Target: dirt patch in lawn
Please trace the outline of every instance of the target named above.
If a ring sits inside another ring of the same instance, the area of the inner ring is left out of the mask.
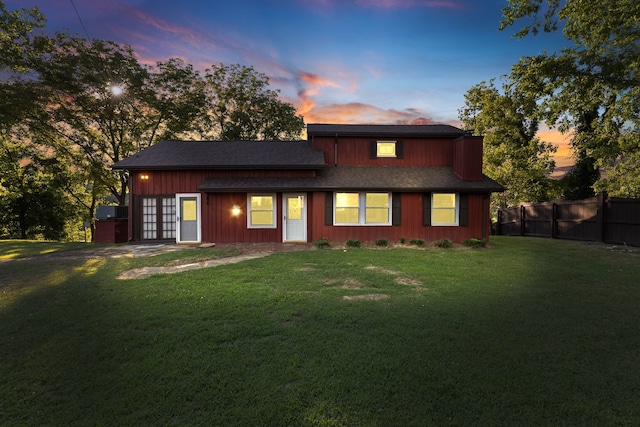
[[[273,252],[260,252],[215,259],[194,263],[172,266],[148,267],[144,267],[125,271],[120,274],[117,278],[121,280],[140,279],[149,277],[158,274],[172,274],[191,270],[214,267],[222,265],[232,264],[253,259],[260,258],[270,255]]]
[[[344,296],[343,295],[342,300],[356,302],[354,301],[381,300],[388,299],[390,295],[384,294],[364,294],[362,295],[358,295]]]

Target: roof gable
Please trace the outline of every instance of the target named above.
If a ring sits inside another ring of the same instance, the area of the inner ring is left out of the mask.
[[[136,154],[114,164],[111,168],[132,170],[141,169],[189,169],[232,168],[236,169],[253,168],[303,169],[308,168],[317,169],[325,166],[324,153],[319,150],[314,150],[309,142],[305,141],[161,141],[156,144]]]

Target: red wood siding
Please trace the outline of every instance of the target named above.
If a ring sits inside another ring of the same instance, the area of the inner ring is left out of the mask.
[[[313,170],[216,170],[186,171],[159,171],[139,172],[137,171],[132,173],[132,183],[133,185],[132,194],[136,195],[143,194],[156,195],[165,194],[188,193],[194,193],[198,192],[198,187],[205,178],[216,177],[214,178],[231,177],[314,177],[316,172]],[[143,175],[148,178],[142,179]]]
[[[282,195],[278,193],[276,205],[277,212],[276,217],[277,227],[273,229],[247,229],[247,193],[205,193],[202,200],[202,241],[207,242],[229,243],[238,242],[254,243],[267,242],[282,242],[282,217],[281,213]],[[241,214],[237,216],[231,215],[231,209],[234,204],[240,206]]]
[[[313,202],[313,213],[309,219],[310,226],[309,241],[314,241],[324,237],[332,241],[345,241],[351,239],[357,239],[363,241],[373,241],[380,238],[385,238],[391,241],[397,241],[402,237],[408,240],[416,238],[432,241],[447,238],[455,242],[460,242],[473,237],[488,237],[489,230],[488,217],[488,204],[485,200],[489,195],[477,194],[468,194],[468,226],[423,226],[423,193],[401,193],[401,226],[326,226],[324,219],[325,192],[317,192],[309,197]],[[483,220],[486,222],[483,233]]]
[[[483,150],[483,137],[464,136],[455,140],[454,145],[454,173],[462,179],[470,181],[481,181],[483,178],[482,168]]]
[[[441,138],[378,138],[377,140],[402,140],[404,147],[404,155],[403,159],[393,158],[370,158],[370,142],[376,138],[339,137],[337,145],[337,165],[371,166],[445,166],[453,164],[453,139]],[[335,139],[331,137],[313,137],[313,148],[325,151],[325,163],[335,165]]]

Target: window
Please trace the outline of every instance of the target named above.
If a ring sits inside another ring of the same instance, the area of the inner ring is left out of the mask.
[[[339,225],[391,225],[391,193],[371,193],[345,192],[335,194],[334,224]]]
[[[404,146],[403,141],[377,141],[373,140],[375,141],[370,141],[370,159],[383,158],[393,158],[402,159],[404,156]]]
[[[431,214],[431,225],[438,226],[458,226],[458,195],[455,193],[432,193]]]
[[[377,157],[396,157],[396,141],[377,141],[376,148],[376,153]]]
[[[143,233],[142,238],[146,240],[149,239],[157,239],[157,202],[156,198],[142,198],[143,215],[142,220],[143,227],[142,231]]]
[[[247,216],[248,228],[276,228],[275,195],[248,195],[248,201],[249,211]]]
[[[144,197],[141,199],[142,207],[142,239],[145,240],[171,239],[175,239],[176,235],[176,202],[174,196],[166,197],[158,196],[152,197]]]
[[[163,239],[174,239],[176,236],[176,199],[173,197],[169,198],[162,198],[162,235]]]

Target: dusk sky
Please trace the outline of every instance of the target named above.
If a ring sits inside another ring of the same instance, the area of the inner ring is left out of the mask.
[[[213,64],[240,64],[253,67],[269,77],[272,89],[280,89],[283,100],[292,103],[304,117],[306,123],[444,123],[460,126],[457,112],[464,104],[464,93],[475,84],[507,74],[520,57],[560,49],[565,42],[561,34],[544,35],[518,40],[510,37],[516,29],[498,30],[505,0],[126,0],[5,0],[8,9],[37,6],[47,18],[47,32],[66,30],[74,34],[130,44],[143,63],[178,57],[202,70]],[[562,147],[555,159],[560,166],[568,162],[566,148]],[[543,139],[557,143],[562,139],[552,133],[541,133]]]

